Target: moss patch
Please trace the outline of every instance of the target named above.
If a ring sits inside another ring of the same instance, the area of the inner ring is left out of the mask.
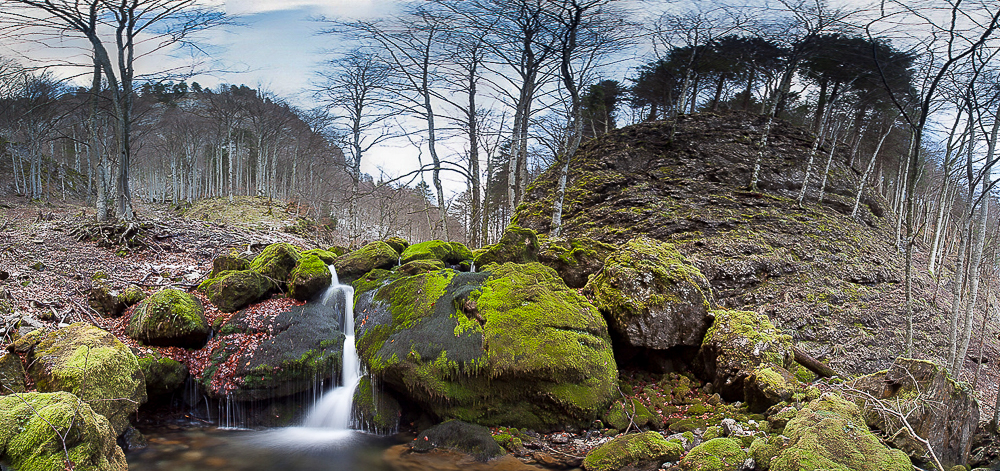
[[[372,270],[390,268],[398,265],[400,254],[388,244],[382,241],[377,241],[368,244],[360,249],[338,257],[334,264],[337,273],[342,282],[354,280]]]
[[[298,260],[301,256],[297,248],[287,243],[276,243],[267,246],[250,264],[249,269],[267,277],[277,283],[283,283],[288,281],[291,272],[295,267]]]
[[[679,463],[681,469],[685,471],[736,471],[741,468],[748,455],[741,447],[740,443],[734,440],[726,438],[715,438],[702,443],[691,450]]]
[[[744,381],[757,367],[773,365],[783,367],[790,365],[793,357],[791,337],[778,331],[766,316],[752,311],[738,311],[721,309],[712,311],[715,318],[705,337],[698,355],[706,377],[713,378],[713,387],[726,399],[731,401],[744,400]]]
[[[631,465],[641,469],[645,466],[657,464],[667,461],[677,461],[684,452],[683,446],[675,442],[668,441],[657,432],[647,432],[620,436],[609,442],[602,445],[588,453],[584,460],[583,467],[588,471],[615,471]]]
[[[301,257],[298,261],[294,270],[291,272],[289,282],[289,293],[292,297],[306,302],[330,286],[332,278],[330,271],[326,263],[317,255],[309,254]]]
[[[276,286],[269,278],[254,271],[246,270],[244,271],[231,271],[221,272],[218,277],[206,280],[199,285],[198,290],[206,295],[212,303],[223,312],[235,312],[267,296]]]
[[[493,263],[525,263],[538,261],[538,254],[540,247],[536,231],[512,225],[507,227],[499,242],[490,246],[484,247],[482,251],[477,251],[474,259],[476,266],[481,267]]]

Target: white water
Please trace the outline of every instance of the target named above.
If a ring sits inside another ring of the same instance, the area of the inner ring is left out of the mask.
[[[361,369],[355,346],[354,317],[353,306],[354,290],[352,286],[340,284],[335,268],[330,264],[330,270],[332,277],[331,285],[322,298],[322,302],[325,306],[333,296],[339,292],[343,293],[345,299],[343,328],[345,335],[343,354],[341,386],[337,387],[323,395],[307,416],[304,422],[304,427],[338,430],[351,430],[353,398],[354,391],[361,377]]]

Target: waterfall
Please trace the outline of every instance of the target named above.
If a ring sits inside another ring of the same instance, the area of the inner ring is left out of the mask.
[[[323,428],[338,430],[347,430],[351,428],[353,399],[354,391],[361,378],[361,369],[355,345],[354,317],[353,306],[354,290],[351,285],[341,285],[333,265],[329,266],[332,278],[331,285],[324,294],[321,301],[325,306],[333,299],[340,299],[337,295],[342,293],[344,297],[344,306],[342,327],[345,334],[345,340],[343,345],[341,386],[335,388],[324,394],[305,419],[304,427]]]

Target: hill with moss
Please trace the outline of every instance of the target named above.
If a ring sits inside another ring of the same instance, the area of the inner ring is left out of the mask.
[[[778,327],[792,336],[798,347],[844,373],[861,374],[886,369],[905,349],[904,256],[895,246],[895,219],[887,201],[878,193],[866,190],[856,218],[851,216],[860,174],[847,166],[848,148],[843,145],[835,152],[822,202],[818,201],[826,149],[820,149],[802,208],[796,202],[814,136],[784,121],[776,121],[762,163],[758,192],[747,191],[766,118],[744,114],[703,114],[681,117],[671,140],[671,125],[662,121],[625,127],[583,144],[570,162],[565,198],[563,237],[588,237],[616,245],[641,235],[671,243],[707,277],[717,301],[722,307],[754,310],[767,314]],[[915,356],[942,361],[947,352],[943,289],[935,299],[935,281],[922,271],[915,278]],[[514,223],[548,234],[559,169],[551,168],[535,180],[515,214]]]

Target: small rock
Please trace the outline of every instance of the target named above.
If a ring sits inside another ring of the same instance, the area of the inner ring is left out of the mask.
[[[45,270],[44,269],[46,268],[43,262],[37,261],[39,262],[36,262],[29,266],[34,270],[39,271]]]
[[[551,437],[550,441],[555,444],[567,444],[569,441],[569,435],[565,433],[557,433]]]
[[[726,437],[735,436],[741,436],[744,434],[744,430],[742,428],[734,419],[730,418],[726,418],[721,421],[721,425],[723,433]]]

